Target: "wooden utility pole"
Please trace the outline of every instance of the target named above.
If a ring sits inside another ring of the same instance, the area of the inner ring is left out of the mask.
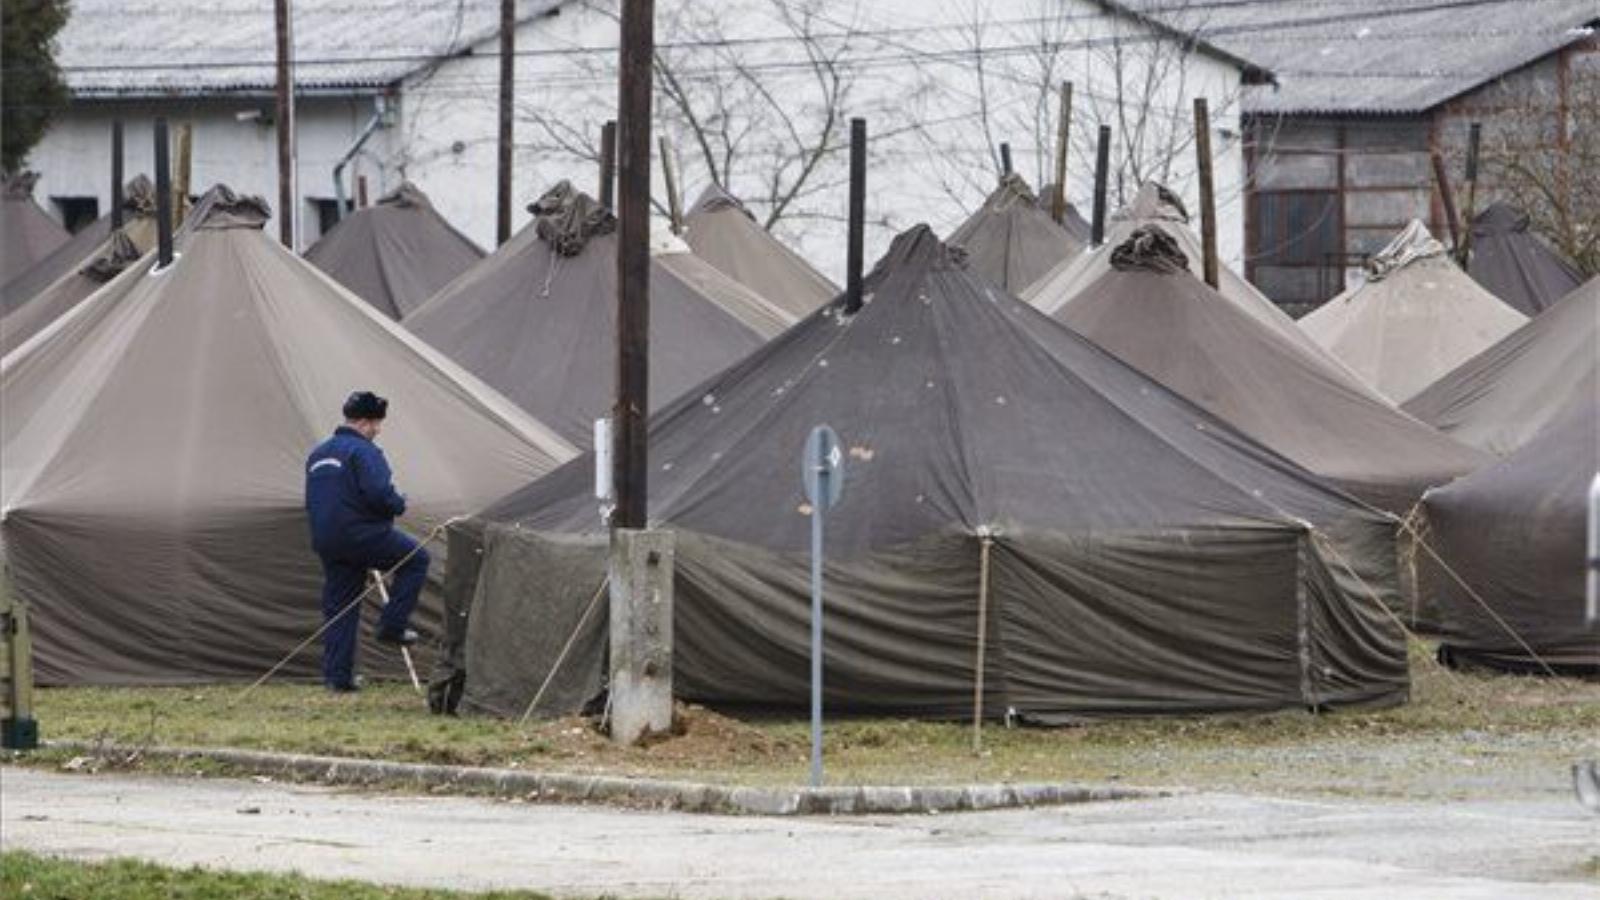
[[[1197,96],[1194,100],[1194,124],[1201,211],[1201,225],[1204,281],[1214,289],[1219,289],[1219,266],[1217,246],[1215,201],[1208,104],[1207,98]]]
[[[192,125],[185,123],[178,125],[176,133],[176,154],[174,194],[173,201],[174,217],[174,226],[181,224],[187,216],[191,191],[193,136]]]
[[[1000,151],[1002,172],[1002,177],[1010,176],[1014,172],[1012,160],[1011,148],[1008,142],[1002,142],[999,147]]]
[[[503,244],[510,239],[512,231],[513,124],[513,104],[515,49],[515,0],[501,0],[500,31],[500,46],[497,172],[497,244]]]
[[[668,202],[670,228],[675,235],[682,234],[684,226],[683,219],[682,200],[678,190],[675,167],[670,146],[665,136],[660,136],[659,141],[659,148]]]
[[[1105,230],[1109,160],[1111,137],[1111,126],[1101,125],[1098,132],[1095,173],[1095,185],[1091,233],[1091,247],[1098,247],[1104,242]]]
[[[1436,181],[1440,192],[1451,240],[1452,249],[1458,251],[1461,246],[1460,223],[1453,193],[1443,158],[1439,151],[1435,150],[1430,153]]]
[[[275,123],[277,136],[279,197],[278,217],[281,242],[292,251],[295,247],[294,226],[293,144],[292,81],[290,62],[291,49],[289,0],[274,0],[276,51],[276,104]]]
[[[172,191],[170,172],[168,124],[165,118],[157,118],[154,123],[154,161],[156,185],[158,248],[158,263],[163,268],[171,264],[174,258],[173,246]]]
[[[111,163],[111,225],[113,229],[120,228],[123,224],[124,146],[124,131],[123,122],[119,119],[112,122]]]
[[[616,158],[617,142],[617,121],[609,120],[603,124],[600,142],[600,173],[598,197],[600,204],[608,209],[615,209]]]
[[[618,286],[616,403],[613,412],[613,451],[615,506],[611,522],[614,529],[643,529],[647,522],[647,431],[648,397],[651,132],[654,0],[622,0],[618,119],[618,203],[617,282]]]
[[[1053,220],[1058,224],[1064,224],[1066,209],[1066,189],[1067,159],[1069,143],[1072,108],[1072,81],[1062,83],[1055,163],[1055,175],[1050,207]]]
[[[859,311],[863,303],[862,286],[862,273],[864,262],[864,211],[867,133],[866,119],[862,118],[851,118],[847,263],[847,286],[845,312],[851,314]]]
[[[1472,122],[1469,127],[1469,140],[1466,164],[1466,177],[1468,181],[1464,228],[1464,238],[1458,252],[1458,263],[1464,267],[1469,265],[1472,239],[1472,227],[1476,213],[1475,207],[1481,139],[1481,122]]]

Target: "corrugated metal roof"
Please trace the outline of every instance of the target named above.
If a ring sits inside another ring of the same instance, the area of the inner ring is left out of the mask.
[[[58,62],[73,93],[80,97],[138,96],[271,90],[275,83],[274,0],[73,0],[69,20],[57,38]],[[292,7],[297,86],[303,90],[362,90],[389,85],[439,58],[461,52],[498,33],[500,0],[296,0]],[[518,0],[518,21],[530,19],[560,5],[560,0]]]
[[[1130,4],[1275,73],[1279,85],[1248,88],[1243,107],[1249,113],[1420,113],[1585,37],[1584,27],[1600,19],[1600,0],[1188,0],[1135,0]]]

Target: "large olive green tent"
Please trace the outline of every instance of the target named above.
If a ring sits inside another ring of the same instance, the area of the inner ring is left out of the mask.
[[[757,222],[740,201],[717,185],[709,185],[685,218],[683,239],[697,256],[725,275],[797,318],[807,314],[831,300],[837,291],[836,287],[798,254],[783,244]]]
[[[1297,323],[1319,344],[1394,403],[1402,405],[1446,373],[1520,327],[1528,318],[1485,290],[1459,268],[1421,222],[1415,220],[1367,264],[1367,281],[1326,302]]]
[[[1108,253],[1108,269],[1055,315],[1057,319],[1138,370],[1282,455],[1392,513],[1405,515],[1427,488],[1447,482],[1488,462],[1488,457],[1443,435],[1353,384],[1193,275],[1176,238],[1164,226],[1142,226]]]
[[[1528,316],[1537,316],[1579,286],[1583,279],[1576,265],[1553,250],[1530,230],[1530,220],[1527,215],[1504,203],[1495,203],[1474,218],[1470,231],[1468,272],[1476,282],[1503,301]]]
[[[845,469],[842,502],[828,515],[826,703],[830,710],[943,717],[972,715],[981,658],[983,715],[1056,722],[1077,716],[1253,710],[1399,701],[1407,692],[1404,636],[1382,606],[1396,597],[1395,520],[1368,509],[1179,398],[965,268],[960,255],[921,225],[900,236],[866,283],[865,305],[852,313],[838,300],[651,418],[650,522],[675,534],[674,686],[680,698],[716,704],[803,708],[808,694],[808,508],[801,487],[799,454],[812,427],[831,424],[842,440]],[[586,456],[490,506],[474,523],[483,540],[482,566],[452,586],[473,600],[465,649],[466,707],[518,716],[545,685],[536,713],[570,713],[600,690],[606,615],[602,591],[606,538],[591,492],[592,458]]]
[[[304,254],[308,260],[351,291],[396,321],[418,308],[446,284],[483,258],[484,252],[435,210],[425,193],[408,181],[374,205],[351,212]]]
[[[1517,330],[1445,375],[1405,404],[1405,410],[1463,442],[1497,454],[1510,454],[1534,438],[1570,405],[1595,396],[1595,385],[1600,382],[1600,277],[1590,281]]]
[[[410,505],[401,526],[420,536],[570,458],[569,444],[260,231],[268,216],[264,202],[223,192],[182,240],[172,265],[160,268],[154,253],[130,267],[0,364],[5,413],[0,419],[0,532],[13,588],[32,608],[36,676],[41,683],[168,683],[257,677],[318,628],[321,569],[309,545],[303,506],[303,465],[308,451],[337,425],[343,399],[354,389],[373,389],[391,398],[390,417],[381,438]],[[315,651],[293,658],[282,674],[295,678],[316,673]],[[437,623],[437,606],[429,603],[420,621]]]
[[[36,263],[69,239],[70,235],[33,200],[32,192],[37,177],[32,173],[24,172],[14,175],[0,173],[0,284],[7,282]]]
[[[406,327],[578,445],[592,441],[593,420],[608,413],[614,398],[617,240],[613,213],[563,182],[530,207],[536,218],[508,243],[445,287],[437,296],[403,320]],[[681,242],[664,236],[652,256],[650,288],[650,386],[652,406],[659,407],[692,385],[753,350],[793,322],[793,317],[698,259]]]

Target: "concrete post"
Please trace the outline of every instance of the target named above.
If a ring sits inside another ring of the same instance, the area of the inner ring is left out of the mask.
[[[620,529],[613,530],[610,560],[610,670],[611,738],[616,744],[633,745],[649,734],[669,732],[673,721],[672,646],[674,535],[670,531]]]

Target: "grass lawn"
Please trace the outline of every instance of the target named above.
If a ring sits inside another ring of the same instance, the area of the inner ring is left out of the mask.
[[[1600,683],[1452,672],[1433,663],[1429,647],[1413,647],[1413,702],[1391,709],[1107,721],[1058,729],[984,727],[982,753],[972,752],[970,724],[886,719],[841,719],[827,723],[825,755],[829,783],[1108,781],[1145,785],[1183,785],[1287,794],[1356,794],[1368,797],[1500,796],[1565,789],[1566,770],[1575,758],[1600,755]],[[240,702],[242,687],[41,689],[35,699],[42,737],[102,740],[128,745],[224,746],[394,760],[663,777],[756,784],[800,784],[807,777],[808,725],[804,719],[735,719],[692,706],[684,710],[680,735],[642,748],[616,748],[580,718],[520,726],[500,719],[432,717],[407,684],[378,684],[355,696],[331,695],[312,685],[267,685]],[[142,760],[134,765],[167,771],[215,774],[217,769],[196,762]],[[126,759],[90,758],[71,767],[93,770],[126,766]],[[68,754],[49,752],[34,757],[34,764],[60,766]]]
[[[85,863],[14,851],[0,853],[0,896],[35,900],[273,900],[470,900],[550,900],[547,894],[520,891],[467,894],[450,891],[390,887],[350,881],[317,881],[294,875],[222,872],[198,868],[176,869],[131,860]]]

